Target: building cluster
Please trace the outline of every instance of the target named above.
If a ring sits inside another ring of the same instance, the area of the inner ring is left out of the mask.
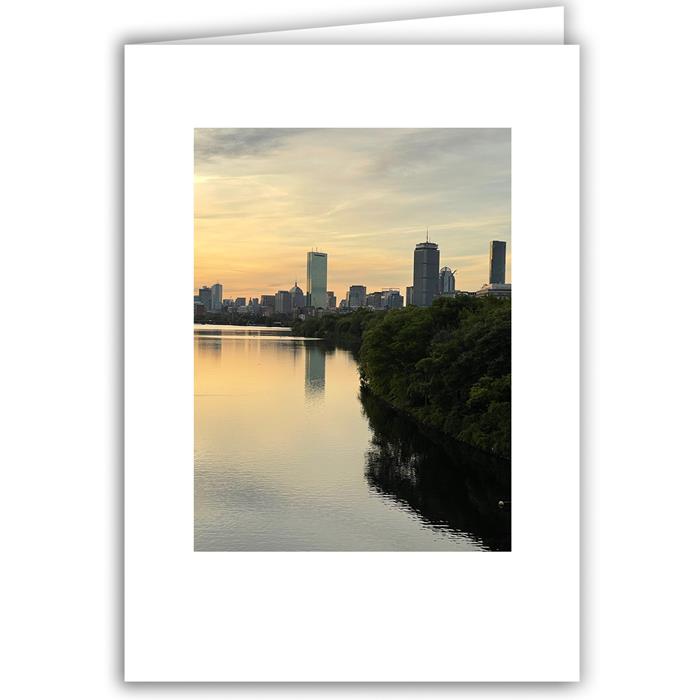
[[[386,288],[368,293],[366,285],[351,285],[342,299],[338,302],[335,293],[327,289],[328,283],[328,253],[310,250],[307,254],[306,293],[299,287],[296,280],[290,290],[280,290],[273,294],[265,294],[247,299],[243,297],[223,299],[223,286],[218,283],[200,288],[194,299],[194,319],[203,319],[210,313],[236,313],[267,317],[278,315],[301,318],[328,313],[346,313],[361,308],[372,310],[394,309],[410,305],[428,307],[437,297],[465,295],[511,297],[511,285],[505,283],[506,259],[506,243],[502,241],[490,241],[489,282],[476,291],[461,291],[456,289],[456,271],[446,266],[440,267],[440,251],[437,243],[431,241],[427,240],[417,244],[414,251],[413,270],[413,285],[406,288],[405,298],[396,288]]]

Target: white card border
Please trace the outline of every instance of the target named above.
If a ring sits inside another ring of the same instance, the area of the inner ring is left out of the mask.
[[[578,498],[579,324],[578,189],[578,47],[565,46],[160,46],[126,47],[125,232],[125,678],[134,681],[569,681],[578,679]],[[192,549],[192,129],[204,127],[510,127],[513,131],[513,552],[504,553],[193,553]]]

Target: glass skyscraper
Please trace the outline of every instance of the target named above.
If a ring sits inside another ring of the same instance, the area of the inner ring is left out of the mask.
[[[328,305],[327,282],[327,253],[312,251],[307,253],[307,291],[309,302],[309,306],[313,308],[319,308],[326,309]]]
[[[223,288],[221,284],[217,283],[211,286],[211,305],[213,311],[221,311],[222,306],[223,292]]]
[[[505,284],[506,258],[506,241],[490,241],[489,284]]]

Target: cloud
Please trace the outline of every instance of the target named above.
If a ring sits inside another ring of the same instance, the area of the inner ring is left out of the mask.
[[[478,289],[487,277],[488,242],[493,239],[510,241],[510,129],[197,129],[195,135],[195,283],[208,284],[212,274],[224,281],[226,296],[255,296],[276,291],[267,287],[288,288],[297,277],[303,287],[306,253],[313,245],[329,253],[329,287],[342,295],[349,284],[366,284],[368,288],[403,287],[411,284],[413,250],[429,226],[432,239],[440,244],[441,264],[460,268],[459,288]],[[290,282],[277,286],[287,276]]]
[[[301,129],[256,129],[199,128],[195,130],[194,145],[196,162],[205,162],[213,159],[242,158],[267,154],[282,148],[289,139],[307,130]]]

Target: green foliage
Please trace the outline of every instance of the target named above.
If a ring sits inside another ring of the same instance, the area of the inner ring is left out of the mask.
[[[438,298],[430,308],[409,307],[383,312],[358,311],[344,315],[328,315],[295,324],[294,333],[301,335],[325,338],[334,342],[359,344],[360,375],[362,384],[397,408],[408,413],[421,422],[489,453],[504,457],[510,457],[511,339],[510,299],[462,297]]]
[[[221,312],[208,312],[203,316],[194,316],[194,323],[206,325],[261,326],[280,326],[289,327],[291,323],[291,317],[286,314],[273,314],[270,316],[265,316],[248,314],[230,313],[223,311]]]
[[[297,319],[292,325],[292,331],[295,336],[322,338],[334,343],[356,346],[360,344],[365,331],[382,316],[384,312],[374,312],[363,308],[347,314],[327,314],[320,317],[309,317],[302,321]]]

